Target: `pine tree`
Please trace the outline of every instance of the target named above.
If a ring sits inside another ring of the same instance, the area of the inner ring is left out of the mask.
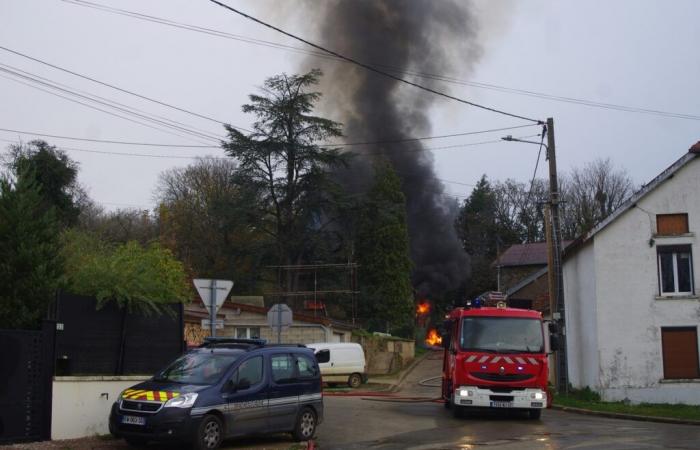
[[[414,309],[410,276],[412,265],[410,258],[406,213],[405,198],[401,190],[401,181],[389,164],[383,163],[376,168],[374,185],[368,194],[361,211],[356,244],[359,272],[360,296],[358,305],[360,316],[365,319],[367,327],[371,330],[385,331],[407,337],[413,337]]]
[[[42,318],[46,316],[48,306],[54,297],[62,272],[62,261],[60,256],[59,227],[53,208],[45,208],[41,191],[33,176],[25,172],[20,172],[13,184],[7,180],[0,180],[0,287],[0,328],[37,328]]]

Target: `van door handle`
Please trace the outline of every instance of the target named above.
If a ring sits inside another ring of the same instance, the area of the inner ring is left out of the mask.
[[[331,366],[334,366],[334,364],[335,363],[331,362]]]

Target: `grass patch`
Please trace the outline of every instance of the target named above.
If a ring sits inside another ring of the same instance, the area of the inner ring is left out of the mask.
[[[631,414],[636,415],[700,421],[700,406],[679,404],[653,404],[649,403],[635,404],[631,404],[622,401],[618,402],[606,402],[602,401],[597,393],[587,388],[580,390],[571,390],[568,395],[554,394],[554,404],[560,406],[566,406],[604,412]]]

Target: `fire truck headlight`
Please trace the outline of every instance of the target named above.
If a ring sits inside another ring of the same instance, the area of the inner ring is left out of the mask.
[[[540,400],[544,399],[544,397],[543,393],[539,392],[537,392],[531,394],[531,398],[536,400]]]
[[[460,389],[460,396],[463,397],[470,397],[474,395],[474,391],[466,389]]]

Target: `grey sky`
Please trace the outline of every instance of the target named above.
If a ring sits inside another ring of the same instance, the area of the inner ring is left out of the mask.
[[[568,1],[474,2],[480,12],[482,56],[472,72],[463,71],[458,60],[450,77],[568,97],[700,116],[700,52],[699,1]],[[306,56],[277,49],[200,34],[94,10],[57,0],[0,0],[0,45],[189,110],[245,127],[251,122],[239,109],[266,76],[297,70]],[[638,184],[651,179],[700,139],[700,121],[669,118],[574,105],[456,84],[443,85],[453,95],[527,116],[555,119],[558,161],[561,172],[599,157],[610,157],[615,165],[626,168]],[[88,138],[191,144],[198,142],[134,124],[10,81],[0,71],[0,127]],[[161,171],[191,162],[185,159],[132,157],[69,151],[69,155],[81,164],[80,179],[95,200],[110,209],[120,206],[152,207],[153,188]],[[531,177],[537,152],[537,146],[503,143],[433,151],[438,178],[473,184],[484,172],[493,179],[513,178],[525,182]],[[254,38],[298,46],[302,45],[202,0],[94,0],[102,4]],[[161,107],[0,51],[0,62],[40,76],[223,136],[223,129],[214,123]],[[517,120],[472,109],[461,104],[439,99],[431,112],[433,134],[448,134],[520,124]],[[275,1],[227,0],[231,4],[306,37],[314,38],[305,9],[313,7],[314,1],[284,2],[282,9]],[[101,151],[181,156],[208,155],[223,156],[223,151],[94,144],[46,138],[52,145]],[[441,147],[496,139],[505,133],[430,141],[428,147]],[[446,183],[447,192],[464,197],[472,190],[468,186]],[[516,136],[536,134],[537,128],[510,131]],[[0,139],[17,141],[17,133],[0,132]],[[539,174],[545,177],[546,165],[541,163]]]

